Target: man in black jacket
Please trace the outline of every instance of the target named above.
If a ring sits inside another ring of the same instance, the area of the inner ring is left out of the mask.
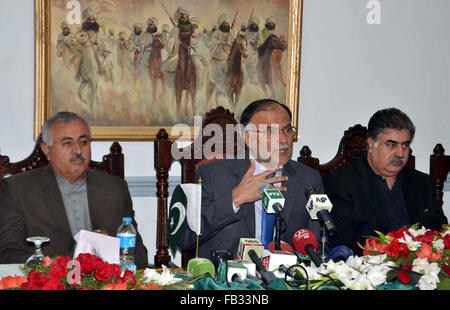
[[[357,243],[364,245],[365,238],[369,236],[375,236],[375,230],[384,233],[396,230],[403,226],[419,223],[429,229],[440,230],[442,225],[448,222],[443,213],[441,203],[438,201],[433,181],[429,175],[405,166],[410,154],[410,145],[413,139],[415,131],[414,125],[406,114],[394,108],[377,111],[371,118],[368,125],[367,156],[332,174],[324,180],[325,190],[333,204],[332,214],[337,230],[335,236],[330,239],[331,246],[344,245],[349,246],[357,254],[362,253]]]

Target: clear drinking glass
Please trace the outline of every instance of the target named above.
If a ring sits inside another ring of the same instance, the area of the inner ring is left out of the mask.
[[[35,251],[33,255],[28,258],[25,263],[26,266],[40,265],[44,263],[44,256],[41,250],[41,245],[46,242],[50,242],[50,238],[46,237],[35,236],[37,237],[30,237],[26,239],[29,243],[30,242],[34,243],[35,247]]]

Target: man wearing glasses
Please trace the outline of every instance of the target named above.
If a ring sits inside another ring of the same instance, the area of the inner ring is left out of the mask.
[[[229,250],[236,257],[240,238],[257,238],[267,247],[274,237],[274,226],[270,224],[267,215],[261,204],[261,194],[257,191],[262,183],[270,183],[281,191],[285,199],[284,207],[281,212],[284,218],[285,226],[280,235],[280,240],[292,245],[292,238],[296,231],[303,228],[311,230],[319,239],[321,226],[316,222],[312,222],[305,207],[306,203],[305,189],[311,186],[319,192],[323,192],[323,186],[320,174],[316,171],[298,162],[291,160],[294,136],[297,130],[292,124],[292,114],[287,106],[271,99],[263,99],[251,103],[242,113],[240,123],[244,127],[243,136],[246,147],[245,159],[228,159],[216,160],[198,167],[196,178],[202,178],[202,234],[199,241],[199,257],[211,258],[211,250]],[[196,237],[192,231],[188,230],[182,235],[179,244],[181,249],[187,251],[194,249],[196,244]]]

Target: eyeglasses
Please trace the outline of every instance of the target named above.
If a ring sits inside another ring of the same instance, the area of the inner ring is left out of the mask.
[[[269,126],[266,131],[262,130],[253,130],[247,129],[246,131],[252,132],[256,132],[268,135],[268,136],[272,135],[276,135],[280,133],[280,131],[284,133],[286,135],[295,135],[297,131],[296,127],[290,125],[280,129],[276,126]]]

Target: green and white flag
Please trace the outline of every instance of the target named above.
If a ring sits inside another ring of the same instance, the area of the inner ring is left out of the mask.
[[[169,246],[173,257],[175,252],[181,235],[185,230],[189,228],[199,236],[201,233],[201,185],[190,183],[177,185],[173,192],[169,207],[168,226],[168,236]]]

